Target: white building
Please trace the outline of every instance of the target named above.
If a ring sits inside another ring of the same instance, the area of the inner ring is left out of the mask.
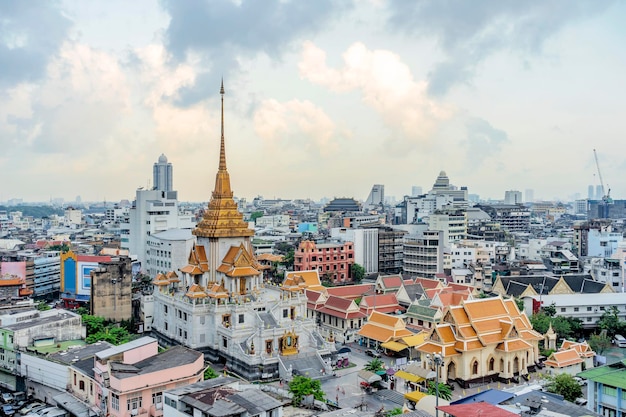
[[[623,237],[621,232],[614,232],[610,230],[589,229],[587,239],[587,256],[592,257],[610,257],[617,249],[621,242],[623,242]]]
[[[467,234],[467,220],[465,211],[443,211],[430,214],[427,219],[429,230],[437,230],[442,232],[443,234],[444,245],[449,246],[454,242],[465,238]]]
[[[177,271],[181,268],[187,265],[188,256],[193,246],[195,240],[190,229],[183,229],[175,228],[170,229],[150,235],[147,239],[148,252],[146,264],[144,270],[149,276],[153,277],[160,273],[164,274],[169,271]]]
[[[512,190],[507,190],[509,191],[505,191],[504,205],[505,204],[521,204],[522,202],[522,194],[520,191]]]
[[[366,274],[370,274],[378,272],[379,253],[378,228],[361,228],[357,229],[343,228],[331,228],[331,238],[339,240],[343,242],[354,242],[354,250],[355,262],[364,268]]]
[[[129,250],[130,255],[136,255],[143,270],[147,270],[147,261],[149,253],[148,242],[150,236],[154,234],[175,228],[184,229],[192,229],[195,223],[192,214],[184,212],[178,208],[177,191],[145,190],[137,189],[136,198],[129,212],[127,223],[121,223],[121,248]]]
[[[64,212],[64,224],[66,227],[75,228],[82,224],[82,211],[71,207],[68,207]]]

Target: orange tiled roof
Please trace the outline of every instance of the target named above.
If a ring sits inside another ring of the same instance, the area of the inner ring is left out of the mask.
[[[403,319],[397,316],[393,316],[388,314],[381,313],[374,310],[368,318],[368,323],[374,323],[391,328],[398,326],[404,327],[404,323]]]
[[[532,348],[532,345],[523,340],[517,339],[515,340],[508,340],[503,342],[499,344],[496,348],[498,350],[509,352],[520,350],[524,350]]]
[[[550,356],[544,363],[548,366],[559,368],[573,365],[584,362],[575,349],[567,349],[557,352],[553,352]]]
[[[357,334],[364,337],[381,342],[383,343],[393,339],[400,339],[400,338],[413,335],[413,333],[408,330],[404,329],[391,329],[377,325],[376,323],[366,322],[362,327]]]
[[[360,284],[358,285],[351,285],[327,288],[326,291],[329,295],[334,295],[339,296],[344,298],[348,298],[355,299],[361,297],[366,293],[370,292],[374,290],[374,284]]]
[[[207,297],[207,295],[204,290],[200,285],[194,284],[189,289],[185,295],[190,298],[203,298]]]
[[[259,265],[255,258],[250,254],[243,244],[238,245],[240,246],[231,246],[224,257],[221,264],[217,269],[217,271],[221,272],[231,277],[242,277],[262,274],[259,270]]]
[[[510,315],[503,301],[500,297],[495,297],[493,298],[487,298],[476,300],[472,300],[464,302],[464,307],[471,321],[482,318],[487,318],[505,316],[510,316]]]

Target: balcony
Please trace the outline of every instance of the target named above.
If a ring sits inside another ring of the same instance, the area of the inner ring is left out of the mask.
[[[152,417],[162,417],[163,415],[163,403],[160,403],[156,404],[152,404],[149,410],[149,415]]]

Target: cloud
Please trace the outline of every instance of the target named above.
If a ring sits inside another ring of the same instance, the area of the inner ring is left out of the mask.
[[[33,82],[39,80],[45,73],[47,64],[58,52],[65,39],[71,23],[62,13],[56,2],[43,0],[34,1],[0,1],[0,87],[10,87],[22,82]]]
[[[388,22],[389,28],[395,31],[399,30],[409,34],[435,38],[447,55],[447,59],[439,63],[430,75],[429,91],[434,94],[445,94],[454,84],[470,82],[479,64],[492,54],[501,51],[512,51],[524,54],[541,54],[545,42],[569,23],[592,16],[607,8],[612,2],[603,2],[548,0],[536,2],[523,2],[511,0],[459,1],[418,1],[390,0],[389,7],[391,13]]]
[[[281,59],[282,55],[289,50],[292,42],[306,35],[319,31],[330,19],[338,16],[342,10],[351,7],[350,3],[327,0],[307,1],[294,1],[272,0],[265,1],[243,0],[237,2],[225,0],[217,1],[194,0],[186,1],[165,0],[162,5],[171,18],[164,35],[167,49],[175,63],[194,61],[201,68],[193,86],[182,88],[177,98],[177,104],[187,105],[197,102],[213,94],[221,76],[240,70],[239,57],[253,58],[259,54],[264,54],[275,60]]]
[[[338,145],[334,138],[336,134],[335,125],[325,112],[310,102],[306,101],[292,100],[285,103],[281,103],[272,99],[262,101],[254,114],[254,127],[256,134],[266,142],[270,147],[286,151],[296,149],[297,153],[304,154],[312,152],[325,157],[333,154],[338,150]]]
[[[480,118],[470,118],[466,123],[466,127],[467,137],[466,141],[467,153],[465,160],[473,165],[480,164],[489,157],[499,152],[504,144],[509,141],[508,135],[505,131],[495,128],[491,124],[485,120]]]
[[[394,53],[384,50],[369,50],[361,43],[356,43],[349,47],[343,55],[344,66],[340,69],[329,68],[326,63],[326,53],[311,42],[304,42],[299,69],[302,77],[312,82],[326,87],[333,91],[342,92],[357,90],[361,92],[363,102],[379,113],[386,126],[392,130],[392,137],[389,144],[393,151],[406,151],[410,145],[417,143],[427,144],[440,121],[447,119],[452,114],[452,110],[430,98],[427,93],[427,82],[415,80],[408,66]]]

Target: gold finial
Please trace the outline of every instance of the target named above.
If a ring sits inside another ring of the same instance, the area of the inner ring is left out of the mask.
[[[221,97],[221,137],[220,154],[219,171],[226,171],[227,167],[226,166],[225,147],[224,130],[224,93],[225,95],[224,88],[223,79],[222,79],[220,91]]]

